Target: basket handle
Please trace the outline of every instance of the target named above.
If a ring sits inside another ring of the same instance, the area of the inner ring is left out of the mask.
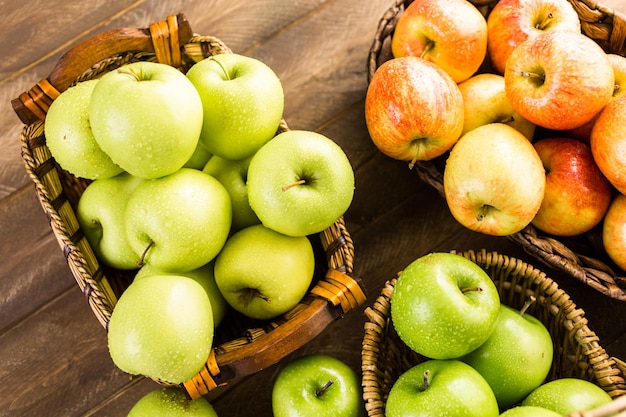
[[[147,52],[156,54],[157,61],[177,67],[181,66],[181,57],[180,46],[185,44],[193,35],[190,25],[183,13],[168,16],[166,20],[153,23],[147,28],[118,28],[109,30],[88,39],[69,50],[58,61],[47,78],[43,79],[30,89],[11,101],[13,109],[22,122],[27,125],[39,120],[44,120],[49,107],[53,101],[87,70],[106,58],[128,52]]]
[[[322,332],[329,324],[366,301],[366,296],[361,281],[335,269],[330,269],[325,278],[320,280],[310,292],[315,295],[309,301],[299,304],[303,309],[293,317],[288,319],[275,329],[259,337],[255,340],[231,352],[216,353],[214,348],[203,368],[195,377],[180,385],[190,398],[198,398],[238,377],[249,375],[274,364],[281,358],[305,345]]]

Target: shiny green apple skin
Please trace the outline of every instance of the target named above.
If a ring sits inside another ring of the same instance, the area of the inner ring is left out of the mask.
[[[546,408],[554,411],[561,415],[567,415],[575,411],[586,411],[594,409],[602,405],[612,401],[612,397],[599,386],[589,381],[577,378],[560,378],[545,383],[541,385],[533,391],[522,401],[521,405],[531,405]]]
[[[506,409],[520,402],[530,393],[544,382],[551,368],[553,356],[553,345],[550,333],[541,321],[527,313],[523,314],[518,311],[502,303],[496,326],[488,340],[477,349],[460,359],[469,364],[479,371],[491,386],[501,409]]]
[[[386,417],[439,417],[443,416],[466,417],[497,417],[499,413],[497,402],[491,389],[487,383],[478,372],[465,363],[452,359],[447,360],[428,360],[412,367],[400,376],[393,384],[387,399],[385,413]],[[426,371],[430,373],[428,377],[424,376]],[[426,385],[425,380],[430,381]]]
[[[315,269],[315,260],[312,245],[308,238],[287,236],[259,224],[248,227],[237,232],[230,237],[215,260],[215,277],[218,287],[230,306],[244,315],[257,319],[270,319],[285,313],[297,305],[306,293],[311,283]]]
[[[196,148],[202,126],[202,104],[199,94],[183,73],[171,66],[154,62],[142,61],[125,65],[116,70],[108,72],[101,77],[93,90],[89,106],[89,119],[95,139],[100,146],[116,164],[131,174],[144,178],[157,178],[174,173],[190,159]]]
[[[233,53],[211,56],[194,64],[188,71],[186,75],[199,93],[203,106],[203,120],[200,141],[210,153],[232,160],[244,159],[252,155],[276,134],[283,115],[284,105],[284,94],[280,79],[270,67],[258,59]]]
[[[127,239],[125,223],[125,209],[128,201],[135,190],[143,180],[124,172],[114,177],[97,179],[90,183],[83,192],[78,202],[76,213],[77,219],[90,245],[99,261],[114,268],[125,270],[139,269],[137,262],[138,257]]]
[[[216,411],[206,398],[202,397],[192,400],[188,399],[182,391],[175,387],[163,387],[146,394],[135,403],[127,415],[127,417],[218,417]]]
[[[363,417],[365,409],[363,405],[361,383],[356,372],[345,363],[335,357],[324,354],[310,354],[296,359],[286,364],[275,380],[272,391],[272,408],[274,417]]]
[[[130,374],[141,375],[175,384],[184,382],[192,378],[205,364],[212,346],[214,331],[213,319],[209,298],[200,284],[192,279],[180,276],[151,275],[130,284],[122,294],[114,308],[108,326],[108,349],[115,366]]]
[[[434,359],[453,359],[468,353],[477,348],[490,336],[499,313],[500,301],[497,288],[487,273],[476,264],[460,255],[441,252],[435,252],[420,257],[407,266],[398,277],[391,302],[391,317],[393,325],[399,336],[407,346],[424,356]]]
[[[355,183],[354,174],[351,164],[341,147],[329,138],[316,132],[300,130],[291,130],[278,135],[265,145],[253,156],[248,169],[247,183],[249,204],[264,225],[278,232],[291,236],[305,236],[319,233],[329,227],[347,211],[353,199]]]
[[[500,414],[500,417],[562,417],[562,415],[555,412],[541,407],[531,406],[516,406],[506,410]]]
[[[65,170],[78,177],[92,180],[102,178],[109,178],[121,173],[123,169],[114,163],[109,156],[103,151],[93,135],[89,120],[89,104],[92,92],[98,80],[93,79],[81,82],[68,88],[53,101],[47,113],[44,128],[47,145],[56,162]]]

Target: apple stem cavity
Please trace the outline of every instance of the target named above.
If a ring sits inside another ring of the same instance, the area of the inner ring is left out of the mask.
[[[141,79],[141,77],[139,75],[134,72],[130,71],[126,68],[123,65],[121,68],[117,69],[117,72],[123,74],[127,75],[135,79],[136,81],[140,81]]]
[[[222,70],[224,74],[226,80],[231,80],[230,74],[219,60],[212,59],[213,61],[214,62],[218,64],[218,65]]]
[[[429,387],[431,383],[431,374],[430,370],[425,370],[423,374],[423,386],[421,390],[422,391],[426,391]]]
[[[480,222],[484,220],[487,216],[490,211],[495,210],[495,207],[494,207],[490,205],[486,204],[482,206],[480,211],[476,217],[476,220]]]
[[[145,259],[149,250],[154,246],[155,242],[151,239],[150,239],[149,243],[142,253],[140,258],[137,262],[137,266],[140,267],[141,267],[144,265]]]
[[[420,56],[421,58],[425,58],[435,46],[435,42],[432,40],[428,39],[425,44],[424,47],[424,48]]]
[[[282,187],[282,190],[283,192],[288,190],[293,187],[300,185],[306,184],[307,181],[305,179],[301,179],[293,183]]]
[[[478,287],[474,286],[475,287],[470,287],[462,288],[461,291],[463,293],[465,293],[473,291],[479,292],[479,293],[483,291],[483,289],[482,287]]]
[[[520,310],[520,315],[523,316],[531,305],[536,301],[536,297],[535,297],[531,295],[525,302],[521,309]]]
[[[334,383],[334,379],[330,379],[325,385],[315,391],[315,397],[318,398],[322,396]]]
[[[539,86],[543,85],[545,81],[545,73],[541,73],[526,71],[520,71],[520,76],[529,78],[529,80],[535,83]]]
[[[535,28],[542,31],[546,29],[550,24],[552,22],[553,18],[554,17],[552,13],[548,13],[547,16],[540,21],[536,23]]]
[[[254,298],[259,298],[263,300],[269,304],[272,302],[271,298],[264,296],[258,289],[248,288],[244,290],[239,294],[239,300],[244,306],[248,306]]]

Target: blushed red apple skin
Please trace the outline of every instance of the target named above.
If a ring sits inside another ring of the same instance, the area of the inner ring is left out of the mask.
[[[381,152],[392,158],[405,161],[429,160],[441,155],[451,148],[459,138],[463,128],[464,113],[462,96],[456,83],[441,69],[434,64],[418,57],[402,57],[387,61],[379,67],[372,78],[367,91],[365,102],[365,115],[368,131],[373,142]]]
[[[601,222],[608,208],[612,198],[612,189],[610,184],[598,167],[588,146],[581,142],[571,138],[559,137],[553,137],[537,141],[534,146],[543,163],[546,170],[546,187],[541,207],[532,222],[534,226],[543,231],[558,236],[574,236],[587,232]]]
[[[548,31],[537,35],[518,46],[509,56],[504,74],[506,94],[515,110],[530,121],[547,129],[566,130],[581,126],[593,119],[611,99],[614,89],[614,70],[605,53],[597,43],[580,33],[561,31]]]
[[[525,40],[547,30],[567,30],[580,33],[581,29],[579,17],[571,4],[566,0],[499,0],[487,17],[488,37],[488,54],[492,65],[498,74],[504,74],[506,62],[514,49]],[[550,13],[551,18],[547,19]]]
[[[466,0],[416,0],[408,6],[400,16],[395,28],[391,44],[392,52],[395,57],[410,56],[418,56],[436,64],[449,74],[455,82],[459,83],[469,78],[479,69],[487,54],[487,23],[485,18],[473,4]]]
[[[602,111],[598,117],[591,131],[590,145],[593,156],[599,168],[612,185],[622,194],[626,193],[626,94],[611,101]]]

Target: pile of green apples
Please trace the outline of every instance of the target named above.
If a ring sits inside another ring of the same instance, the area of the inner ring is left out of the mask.
[[[527,307],[536,301],[531,298],[519,311],[502,303],[495,283],[479,265],[458,254],[435,252],[420,257],[407,266],[398,276],[391,301],[391,322],[401,341],[424,358],[422,362],[410,368],[397,378],[391,388],[386,403],[386,417],[434,416],[453,415],[457,417],[550,417],[563,416],[575,411],[589,410],[613,400],[603,389],[587,380],[570,377],[547,380],[552,364],[554,349],[550,333],[542,322],[527,312]]]
[[[147,61],[129,63],[98,78],[79,82],[64,91],[51,105],[45,123],[46,144],[59,166],[73,175],[90,181],[75,207],[77,219],[99,262],[116,269],[134,271],[136,276],[117,301],[108,324],[108,348],[114,362],[121,370],[176,384],[189,380],[203,367],[209,355],[217,328],[229,308],[254,319],[264,320],[276,317],[295,307],[309,289],[314,275],[315,259],[310,237],[328,228],[343,215],[351,203],[354,191],[354,174],[347,156],[334,141],[316,132],[283,128],[284,94],[280,79],[268,65],[255,58],[229,53],[209,57],[193,64],[186,72],[164,64]]]

